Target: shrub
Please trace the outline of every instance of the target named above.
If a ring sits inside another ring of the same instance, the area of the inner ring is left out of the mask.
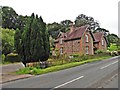
[[[83,55],[80,56],[81,60],[87,60],[88,58],[88,56],[83,54]]]
[[[73,54],[69,56],[78,57],[81,55],[77,54]]]
[[[120,55],[120,50],[118,50],[118,55]]]
[[[12,62],[12,63],[16,62],[20,62],[20,56],[16,53],[10,53],[9,55],[8,53],[5,59],[5,61]]]
[[[76,57],[75,55],[74,58],[70,59],[74,62],[78,62],[81,61],[89,59],[88,58],[88,56],[83,54],[84,55],[81,55],[77,54],[79,55],[78,57],[76,53]]]
[[[94,52],[96,53],[94,54],[100,54],[104,52],[102,50],[98,50]]]
[[[4,53],[3,55],[2,53],[2,63],[4,63],[5,57]]]

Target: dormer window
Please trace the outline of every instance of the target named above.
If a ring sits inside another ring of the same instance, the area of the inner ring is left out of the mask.
[[[86,39],[86,42],[88,42],[88,35],[85,35]]]
[[[102,45],[104,45],[104,40],[102,38]]]
[[[62,42],[62,38],[60,38],[60,44],[64,43]]]

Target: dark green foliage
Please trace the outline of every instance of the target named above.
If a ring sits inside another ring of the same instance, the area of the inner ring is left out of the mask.
[[[16,62],[20,62],[20,56],[18,54],[14,53],[10,53],[9,55],[8,53],[5,59],[5,62],[9,62],[13,63]]]
[[[107,36],[108,42],[114,44],[115,42],[115,45],[118,41],[119,37],[115,34],[110,34],[108,35]]]
[[[54,22],[55,23],[51,23],[46,25],[46,29],[48,30],[50,36],[51,35],[53,38],[57,38],[58,35],[62,26],[58,23]]]
[[[103,28],[98,28],[94,31],[93,32],[93,33],[98,32],[103,32],[106,36],[108,32],[109,34],[109,30],[107,30]]]
[[[33,13],[30,18],[28,18],[27,22],[24,28],[23,32],[17,31],[16,32],[15,39],[16,37],[15,41],[16,49],[19,54],[20,54],[22,62],[25,64],[31,62],[42,61],[46,61],[48,59],[50,50],[49,39],[48,31],[46,29],[46,25],[43,21],[41,17],[38,18],[37,14],[35,17],[34,13]],[[21,36],[17,36],[17,34],[19,35]]]
[[[90,25],[90,29],[96,30],[95,29],[99,27],[100,27],[98,22],[94,20],[94,18],[89,16],[83,15],[85,14],[80,14],[77,18],[76,16],[75,24],[77,27],[86,25]]]
[[[67,32],[69,30],[70,24],[73,22],[70,20],[64,20],[59,23],[55,23],[57,22],[47,24],[47,29],[49,33],[49,36],[50,34],[53,38],[57,38],[57,37],[60,32]]]
[[[6,7],[2,7],[2,26],[3,28],[16,29],[17,19],[18,15],[17,14],[13,9],[13,8],[5,6]]]
[[[20,53],[21,45],[21,31],[17,29],[15,33],[14,40],[14,42],[15,50],[19,52],[17,53]]]
[[[13,8],[6,6],[2,6],[4,7],[0,7],[2,8],[2,12],[0,12],[0,15],[2,15],[2,26],[3,28],[7,28],[16,30],[18,28],[20,30],[22,30],[23,29],[25,25],[27,20],[29,17],[27,16],[18,15]]]

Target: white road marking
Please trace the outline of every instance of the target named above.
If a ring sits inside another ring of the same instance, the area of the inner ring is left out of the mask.
[[[101,69],[103,69],[109,66],[118,62],[117,60],[116,62],[114,62],[105,66],[100,68]]]
[[[80,79],[84,77],[85,76],[81,76],[77,78],[67,82],[57,86],[52,89],[53,90],[53,89],[61,87],[68,84]]]

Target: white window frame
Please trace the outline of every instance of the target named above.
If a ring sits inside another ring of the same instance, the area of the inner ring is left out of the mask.
[[[104,40],[102,38],[102,45],[104,45]]]
[[[89,54],[89,48],[90,47],[86,46],[86,54]]]
[[[63,54],[63,48],[61,46],[60,50],[60,54]]]
[[[86,39],[86,42],[89,42],[88,37],[88,35],[85,35]]]
[[[62,39],[61,37],[60,40],[60,44],[63,44]]]

